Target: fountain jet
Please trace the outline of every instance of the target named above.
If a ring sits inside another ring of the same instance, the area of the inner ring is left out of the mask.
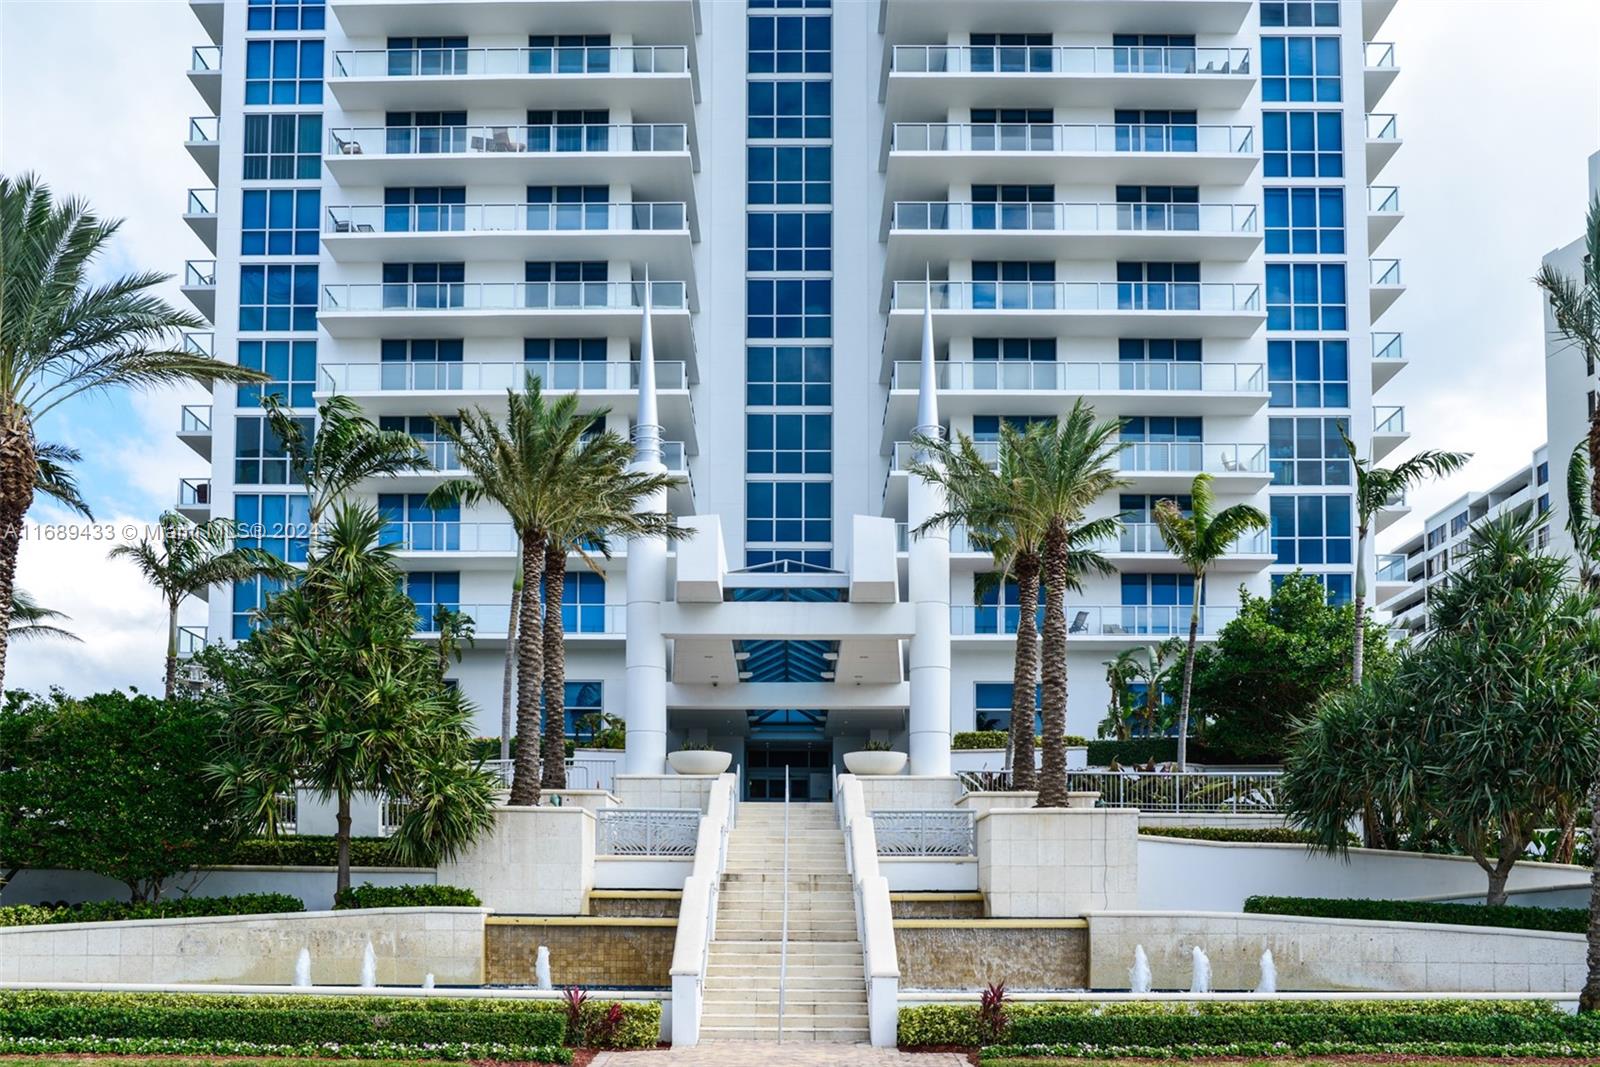
[[[1199,946],[1195,946],[1192,951],[1192,976],[1190,993],[1211,993],[1211,965],[1209,959]]]
[[[552,987],[548,948],[542,945],[537,948],[535,969],[537,987],[541,990],[550,990]]]
[[[375,951],[370,939],[365,945],[361,967],[360,984],[362,988],[375,988],[377,984],[376,977],[376,960]]]
[[[1257,994],[1275,994],[1277,990],[1277,974],[1274,960],[1270,949],[1263,952],[1260,958],[1260,980],[1256,990]]]
[[[302,947],[299,952],[295,963],[293,986],[297,988],[310,988],[312,984],[311,979],[311,957],[308,947]]]
[[[1130,992],[1137,994],[1147,994],[1151,991],[1152,976],[1146,952],[1143,945],[1136,945],[1133,965],[1129,972]]]

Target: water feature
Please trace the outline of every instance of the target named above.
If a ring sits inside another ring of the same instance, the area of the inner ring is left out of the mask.
[[[537,988],[541,990],[550,990],[552,987],[548,948],[542,945],[537,947],[535,970],[536,974]]]
[[[421,988],[427,990],[435,989],[435,978],[433,972],[427,972],[424,977]]]
[[[293,986],[297,988],[310,988],[312,984],[311,979],[311,957],[308,947],[302,947],[297,957],[294,972]]]
[[[360,987],[365,988],[375,988],[377,984],[376,977],[376,960],[375,951],[372,943],[369,939],[364,949],[360,975]]]
[[[1133,965],[1129,972],[1130,991],[1137,994],[1145,994],[1151,991],[1152,976],[1146,952],[1142,944],[1136,945]]]
[[[1207,956],[1199,946],[1195,946],[1192,951],[1192,975],[1190,993],[1209,993],[1211,982],[1211,965]]]
[[[1275,994],[1277,990],[1277,975],[1275,965],[1271,951],[1268,949],[1263,952],[1260,959],[1260,981],[1255,991],[1259,994]]]

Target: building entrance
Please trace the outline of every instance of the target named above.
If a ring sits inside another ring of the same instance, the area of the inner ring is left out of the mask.
[[[831,745],[828,741],[778,740],[760,740],[753,738],[746,743],[745,780],[745,801],[782,801],[784,796],[784,770],[789,768],[790,798],[796,802],[826,802],[832,800]]]

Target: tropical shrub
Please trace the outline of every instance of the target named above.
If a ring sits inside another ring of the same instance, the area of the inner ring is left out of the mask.
[[[1004,730],[985,730],[981,731],[964,731],[955,733],[952,738],[952,750],[1005,749],[1009,732]],[[1066,735],[1065,744],[1069,747],[1081,747],[1090,743],[1084,738],[1077,735]],[[1034,735],[1034,747],[1042,746],[1042,737]]]
[[[1587,908],[1546,908],[1510,905],[1493,906],[1429,901],[1252,896],[1243,903],[1245,913],[1288,915],[1397,922],[1468,925],[1569,933],[1585,933],[1587,929]]]
[[[1285,827],[1167,826],[1140,826],[1138,830],[1140,835],[1207,841],[1270,844],[1315,844],[1317,839],[1307,831]]]
[[[68,906],[18,905],[0,908],[0,927],[11,926],[248,915],[297,913],[305,910],[303,902],[297,897],[280,893],[258,893],[213,897],[191,897],[135,903],[116,901],[87,902]]]
[[[359,886],[348,887],[336,894],[333,906],[335,910],[370,908],[460,907],[477,907],[482,904],[479,898],[471,889],[439,884],[410,884],[391,886],[381,886],[365,883]]]
[[[216,865],[285,866],[333,867],[337,861],[337,839],[330,835],[296,835],[272,838],[256,837],[243,839],[231,846],[224,855],[215,860]],[[391,839],[374,837],[352,837],[349,842],[350,862],[353,867],[400,867],[410,866],[394,853]]]
[[[1086,741],[1088,762],[1091,767],[1106,767],[1115,762],[1125,767],[1138,766],[1154,761],[1158,763],[1175,762],[1177,757],[1177,739],[1173,737],[1142,737],[1122,741],[1103,739]],[[1246,764],[1254,762],[1235,753],[1209,745],[1202,740],[1192,739],[1188,749],[1190,763],[1213,764]]]
[[[267,1044],[229,1039],[213,1039],[84,1037],[62,1038],[0,1037],[0,1055],[44,1058],[58,1055],[115,1056],[136,1067],[150,1067],[150,1056],[170,1061],[225,1058],[243,1067],[268,1067],[298,1059],[370,1061],[442,1061],[488,1063],[570,1064],[574,1060],[570,1049],[556,1045],[535,1046],[494,1043],[454,1043],[402,1044],[392,1042]]]

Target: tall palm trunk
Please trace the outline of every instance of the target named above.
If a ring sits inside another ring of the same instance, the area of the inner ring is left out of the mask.
[[[513,708],[521,603],[523,586],[520,572],[514,581],[509,616],[507,646],[504,659],[500,740],[500,760],[509,762],[511,758],[511,740],[514,733],[514,713]]]
[[[516,806],[535,806],[540,800],[539,766],[540,762],[541,714],[540,698],[543,651],[538,593],[545,561],[546,534],[541,530],[531,530],[522,534],[523,595],[519,608],[519,628],[517,684],[517,744],[513,766],[513,778],[508,804]]]
[[[352,822],[351,809],[351,799],[349,794],[341,791],[337,799],[336,826],[336,895],[350,887],[350,847]]]
[[[1365,551],[1368,534],[1368,526],[1363,523],[1358,529],[1358,533],[1354,604],[1354,624],[1352,666],[1353,685],[1359,686],[1362,681],[1364,665],[1365,612],[1366,590]]]
[[[0,604],[8,613],[13,602],[15,574],[25,515],[32,502],[37,476],[37,458],[30,424],[21,409],[13,408],[0,414]],[[3,688],[9,634],[5,626],[0,626],[0,690]]]
[[[1039,644],[1037,618],[1040,563],[1038,556],[1031,552],[1017,555],[1013,568],[1018,586],[1019,619],[1017,627],[1008,747],[1012,777],[1011,788],[1016,791],[1028,791],[1036,788],[1037,778],[1034,757],[1034,724],[1039,668]]]
[[[1178,728],[1177,760],[1179,773],[1187,770],[1187,758],[1191,692],[1201,606],[1203,595],[1204,572],[1195,574],[1194,596],[1191,612],[1181,694]]]
[[[168,636],[165,663],[164,683],[166,700],[172,700],[175,696],[177,685],[178,655],[178,603],[169,600]]]
[[[1067,698],[1066,627],[1064,600],[1069,577],[1066,532],[1060,523],[1053,523],[1045,541],[1043,560],[1046,595],[1041,671],[1043,726],[1042,755],[1036,807],[1065,807],[1067,801],[1065,734]]]
[[[543,582],[544,615],[543,624],[543,673],[544,715],[542,787],[546,789],[562,789],[566,788],[564,715],[564,689],[565,681],[563,612],[566,547],[552,542],[546,549]]]

